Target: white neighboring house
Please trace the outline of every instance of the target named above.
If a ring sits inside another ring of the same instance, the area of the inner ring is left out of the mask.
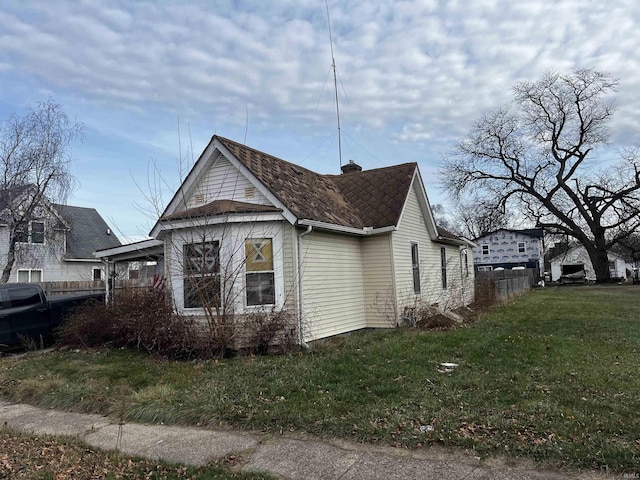
[[[214,295],[226,294],[225,288],[238,289],[231,307],[237,316],[268,309],[286,309],[299,319],[299,341],[306,342],[365,328],[395,326],[402,316],[404,309],[420,302],[436,304],[443,309],[466,305],[474,299],[473,243],[436,227],[417,163],[409,163],[365,171],[353,162],[343,166],[341,175],[324,175],[215,135],[199,158],[150,233],[152,240],[96,252],[97,256],[111,262],[128,261],[163,252],[166,281],[178,313],[188,315],[203,316],[203,306],[193,292],[193,276],[187,271],[190,265],[206,265]],[[224,284],[223,265],[237,274],[237,278]]]
[[[596,275],[592,263],[586,250],[583,246],[579,245],[571,248],[564,253],[558,255],[550,260],[551,268],[551,281],[559,281],[563,271],[563,267],[579,266],[583,266],[586,281],[596,281]],[[613,279],[628,280],[627,272],[633,271],[633,266],[627,263],[625,259],[619,255],[612,252],[608,252],[610,276]]]
[[[10,282],[88,281],[105,279],[104,264],[94,256],[95,249],[120,245],[120,241],[95,209],[50,203],[43,199],[25,227],[16,233],[15,262],[11,271]],[[11,234],[7,218],[10,213],[4,202],[11,202],[18,205],[29,192],[28,186],[9,191],[2,191],[0,197],[0,232],[0,272],[6,264]]]

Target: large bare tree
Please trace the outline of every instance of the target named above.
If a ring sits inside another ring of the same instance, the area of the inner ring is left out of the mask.
[[[515,85],[513,108],[503,108],[482,116],[465,139],[459,142],[457,149],[445,159],[443,174],[445,186],[459,199],[470,193],[497,202],[504,209],[517,208],[529,221],[551,233],[572,237],[584,246],[592,262],[598,282],[604,282],[610,279],[607,251],[640,227],[640,164],[636,151],[624,151],[615,162],[596,155],[597,149],[606,145],[610,136],[608,124],[615,110],[611,95],[617,87],[617,81],[608,74],[590,69],[581,69],[568,74],[549,73],[536,81],[524,81]]]
[[[38,222],[38,228],[34,229],[34,220],[41,220],[43,205],[47,202],[64,203],[74,181],[70,171],[70,148],[72,143],[82,132],[82,125],[70,119],[58,104],[49,99],[28,110],[24,116],[12,115],[5,121],[0,122],[0,214],[2,221],[8,228],[8,248],[0,282],[7,283],[16,259],[16,244],[34,239],[38,242],[49,233],[40,227],[42,223]]]

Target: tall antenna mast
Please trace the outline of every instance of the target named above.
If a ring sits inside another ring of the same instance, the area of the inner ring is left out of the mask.
[[[335,101],[336,105],[337,123],[338,135],[338,139],[339,159],[340,167],[342,167],[341,135],[339,108],[338,94],[337,83],[336,66],[333,49],[333,45],[331,28],[328,3],[328,0],[325,0],[325,3],[327,12],[327,16],[329,31],[331,53],[332,61],[332,65],[334,81]]]

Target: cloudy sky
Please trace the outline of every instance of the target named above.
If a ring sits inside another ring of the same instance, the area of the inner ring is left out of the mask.
[[[324,0],[203,0],[199,1],[59,0],[2,0],[0,7],[0,120],[51,97],[70,115],[85,125],[84,141],[73,144],[73,172],[79,183],[68,203],[97,209],[123,240],[147,234],[154,220],[146,215],[150,185],[162,185],[166,202],[180,182],[180,158],[189,164],[191,145],[196,159],[214,133],[227,137],[322,173],[339,173],[338,144],[327,12]],[[620,80],[617,96],[618,109],[613,124],[612,148],[640,143],[640,7],[635,0],[406,0],[328,0],[337,69],[342,130],[343,163],[352,158],[366,169],[413,161],[418,162],[433,204],[447,199],[439,185],[438,168],[442,158],[467,131],[480,114],[510,101],[512,87],[518,80],[538,78],[543,72],[590,68],[608,71]],[[152,173],[154,164],[164,180],[158,181]]]

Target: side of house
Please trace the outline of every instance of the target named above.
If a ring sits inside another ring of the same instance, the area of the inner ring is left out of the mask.
[[[479,271],[489,271],[497,268],[510,269],[517,267],[534,268],[541,273],[544,268],[544,233],[542,228],[517,230],[509,229],[501,229],[483,234],[474,240],[475,246],[473,250],[475,269]]]

